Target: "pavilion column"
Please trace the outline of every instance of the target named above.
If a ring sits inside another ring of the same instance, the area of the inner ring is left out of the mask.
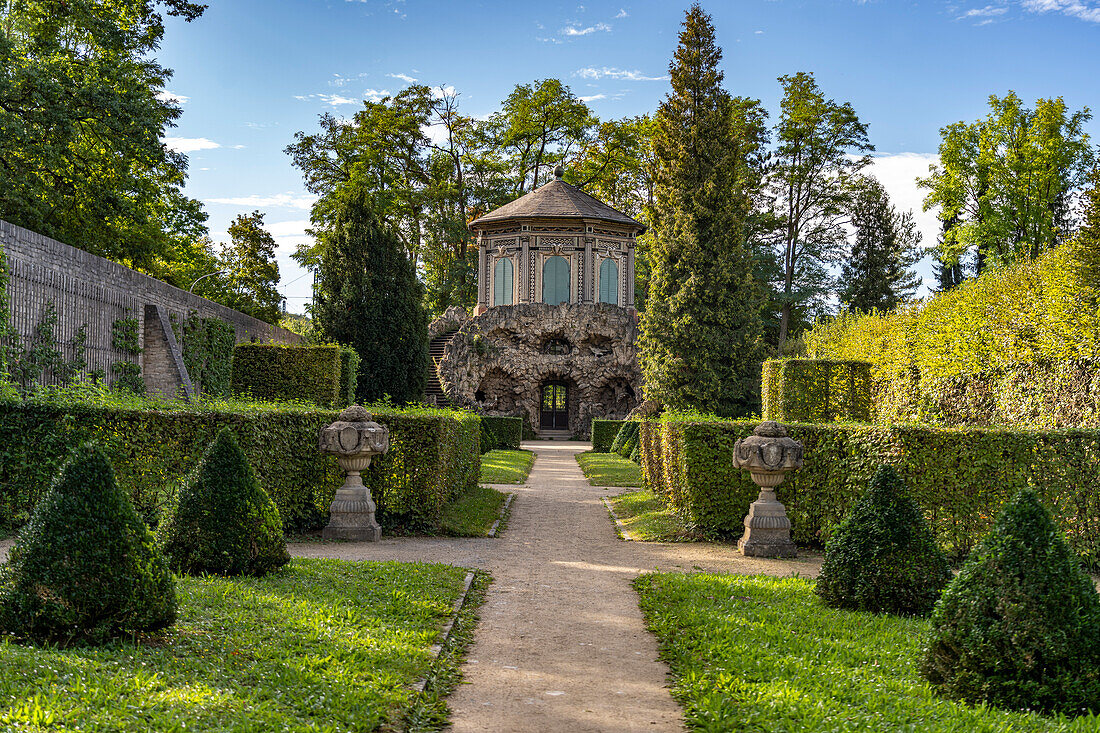
[[[519,284],[519,295],[518,302],[522,303],[529,302],[530,262],[529,252],[530,252],[530,236],[521,236],[521,253],[518,270]]]
[[[488,307],[488,296],[489,288],[487,262],[488,262],[488,255],[485,241],[479,235],[478,248],[479,253],[478,266],[478,311],[480,312]]]
[[[627,247],[626,267],[624,267],[625,273],[624,272],[625,281],[623,286],[625,293],[624,304],[628,307],[634,307],[634,288],[633,286],[635,279],[634,269],[635,265],[635,248],[632,244]]]
[[[595,301],[596,277],[593,248],[593,238],[585,237],[585,248],[583,257],[584,279],[584,291],[582,299],[584,303],[592,303]]]

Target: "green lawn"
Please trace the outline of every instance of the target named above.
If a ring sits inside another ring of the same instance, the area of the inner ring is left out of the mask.
[[[535,454],[527,450],[493,450],[488,452],[481,457],[481,467],[480,482],[484,484],[522,484],[527,478],[534,460]]]
[[[444,534],[461,537],[486,537],[493,523],[498,519],[506,494],[486,486],[480,486],[466,492],[443,508],[442,526]]]
[[[700,731],[747,731],[777,733],[800,731],[881,731],[948,732],[1099,731],[1100,718],[1093,716],[1071,720],[972,707],[936,697],[916,673],[916,661],[928,627],[927,620],[831,610],[822,606],[812,591],[813,582],[805,579],[691,574],[647,574],[635,581],[648,627],[658,635],[663,655],[673,671],[673,696],[682,704],[688,727]]]
[[[611,497],[609,500],[629,539],[644,541],[680,541],[696,539],[684,526],[673,510],[666,506],[650,490],[640,490]]]
[[[414,720],[420,727],[441,728],[447,712],[434,690],[418,696],[410,686],[429,671],[435,661],[430,649],[462,589],[466,570],[443,565],[296,560],[281,571],[263,578],[184,578],[179,581],[180,620],[168,631],[98,648],[40,647],[0,640],[0,729],[130,731],[236,730],[247,731],[387,730]],[[435,672],[453,683],[458,665],[452,655],[443,655]],[[461,624],[465,634],[472,621],[465,619]]]
[[[642,483],[641,467],[637,464],[614,453],[596,453],[588,451],[577,454],[577,460],[585,475],[592,486],[631,487],[640,487]]]

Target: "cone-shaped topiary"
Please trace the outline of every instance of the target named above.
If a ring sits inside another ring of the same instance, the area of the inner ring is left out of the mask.
[[[261,486],[233,434],[228,428],[223,428],[207,451],[197,469],[181,486],[177,499],[158,529],[158,536],[173,569],[188,574],[210,573],[228,575],[262,575],[286,564],[290,559],[284,539],[282,522],[275,504]]]
[[[0,565],[0,628],[20,636],[40,640],[101,642],[123,634],[161,629],[176,619],[175,581],[153,535],[118,486],[112,466],[97,446],[83,445],[74,451],[24,527],[5,567]]]
[[[816,592],[827,605],[838,608],[904,614],[928,614],[951,576],[947,560],[938,547],[919,507],[909,494],[903,480],[891,466],[881,466],[870,481],[869,488],[854,506],[828,543],[822,569],[816,584]]]
[[[1051,516],[1033,491],[1024,490],[1002,511],[993,528],[974,549],[958,576],[949,584],[932,616],[932,632],[921,663],[921,672],[942,695],[972,703],[984,702],[998,707],[1078,714],[1088,710],[1100,714],[1100,597],[1088,576],[1084,573]]]

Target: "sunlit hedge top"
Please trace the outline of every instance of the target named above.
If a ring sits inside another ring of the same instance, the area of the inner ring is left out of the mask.
[[[766,361],[763,366],[762,385],[763,415],[765,419],[781,421],[822,422],[844,421],[867,422],[871,420],[871,363],[863,361],[847,361],[787,359]]]

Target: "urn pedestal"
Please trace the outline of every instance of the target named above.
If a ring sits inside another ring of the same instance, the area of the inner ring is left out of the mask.
[[[784,426],[774,421],[764,421],[754,432],[753,436],[736,442],[732,458],[734,467],[749,471],[752,479],[760,488],[758,499],[752,503],[744,520],[745,531],[738,543],[738,550],[746,556],[784,558],[797,557],[797,549],[790,536],[791,525],[783,505],[776,498],[774,489],[782,482],[786,472],[802,467],[802,444],[787,437]]]
[[[378,541],[381,537],[381,528],[375,517],[376,506],[368,488],[364,483],[360,474],[370,466],[372,457],[387,452],[389,445],[388,428],[371,421],[371,415],[362,407],[352,406],[342,412],[337,421],[321,430],[319,438],[319,450],[337,455],[339,466],[346,472],[345,482],[337,491],[330,507],[330,523],[322,530],[322,538],[361,541]]]

